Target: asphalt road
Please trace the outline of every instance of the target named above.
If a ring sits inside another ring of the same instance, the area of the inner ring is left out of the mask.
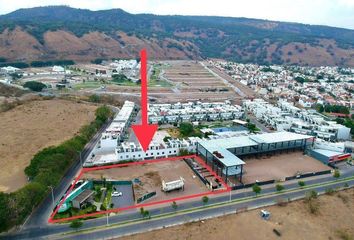
[[[97,232],[91,233],[83,233],[78,235],[67,237],[67,239],[99,239],[130,234],[140,231],[144,231],[159,228],[173,224],[179,224],[193,220],[209,217],[214,217],[225,213],[232,212],[236,209],[261,207],[275,203],[279,198],[288,199],[297,199],[303,197],[309,189],[301,189],[295,192],[291,192],[279,193],[275,195],[263,195],[257,198],[251,198],[246,202],[236,202],[226,206],[222,206],[211,209],[207,208],[202,211],[196,211],[173,215],[163,219],[154,219],[133,224],[113,227],[113,229],[105,228]],[[44,225],[40,227],[29,229],[24,229],[19,232],[5,236],[6,239],[33,239],[53,237],[57,234],[60,238],[65,237],[59,234],[72,231],[67,224],[56,224],[52,225]],[[109,217],[109,224],[115,224],[142,218],[140,212],[136,210],[115,215]],[[85,221],[82,229],[89,229],[95,227],[104,227],[107,223],[107,218],[98,218]],[[192,208],[203,207],[202,203],[200,199],[194,201],[182,203],[178,203],[178,211],[186,210]],[[332,182],[325,186],[315,186],[310,188],[322,194],[328,188],[344,187],[344,183],[336,182]],[[333,176],[329,175],[313,179],[303,179],[307,185],[319,184],[324,182],[333,181]],[[232,192],[231,199],[238,199],[248,197],[254,197],[254,193],[250,189],[246,191],[236,191]],[[149,209],[152,216],[175,212],[171,206],[159,207],[161,208]],[[212,204],[230,201],[230,195],[226,194],[210,198],[208,204]],[[285,189],[298,189],[298,184],[296,180],[291,182],[284,183]],[[353,176],[353,167],[342,173],[341,178]],[[261,194],[267,194],[276,192],[275,187],[264,188]],[[348,186],[354,186],[354,180],[347,180]]]
[[[249,209],[272,205],[277,202],[280,197],[283,199],[296,199],[304,197],[309,190],[305,189],[297,192],[293,192],[272,196],[265,198],[255,198],[248,202],[243,202],[231,204],[224,206],[201,210],[179,215],[172,215],[165,218],[148,220],[133,224],[114,227],[88,233],[84,233],[77,235],[61,236],[56,239],[104,239],[144,232],[154,229],[160,229],[164,227],[195,221],[202,219],[207,219],[207,218],[220,216],[231,213],[235,213],[239,209],[243,209],[247,208]],[[319,193],[325,193],[328,186],[324,187],[313,188]],[[331,188],[342,187],[344,183],[332,183]],[[354,180],[348,182],[349,186],[354,186]]]

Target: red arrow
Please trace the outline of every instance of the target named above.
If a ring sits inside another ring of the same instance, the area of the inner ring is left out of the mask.
[[[144,152],[148,149],[148,147],[156,131],[157,131],[158,125],[154,124],[149,126],[147,118],[148,117],[147,108],[147,56],[146,49],[142,49],[140,53],[141,61],[140,60],[141,66],[141,104],[142,120],[141,125],[132,125],[133,130],[142,147]]]

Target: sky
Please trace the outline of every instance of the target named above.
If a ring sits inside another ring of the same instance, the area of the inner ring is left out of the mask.
[[[162,15],[168,15],[172,14],[183,15],[205,15],[220,16],[243,17],[302,23],[324,25],[354,29],[354,0],[17,0],[13,1],[9,0],[0,0],[0,14],[5,14],[20,8],[54,5],[66,5],[77,8],[83,8],[93,10],[99,10],[116,8],[120,8],[131,13],[150,13]]]

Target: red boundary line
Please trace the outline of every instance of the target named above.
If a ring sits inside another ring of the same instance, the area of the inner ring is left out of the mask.
[[[137,162],[118,164],[97,167],[87,168],[82,169],[72,185],[58,205],[55,210],[50,216],[48,223],[55,223],[60,222],[77,219],[90,217],[102,214],[106,214],[114,212],[118,212],[130,209],[156,205],[160,204],[169,203],[175,201],[179,201],[194,198],[209,195],[214,195],[222,193],[231,191],[231,188],[224,182],[222,178],[217,175],[203,160],[203,159],[196,155],[189,155],[185,156],[175,157],[156,159],[152,160],[145,160]],[[80,179],[83,173],[87,172],[100,170],[121,167],[137,165],[141,165],[166,161],[170,161],[181,160],[185,158],[193,158],[204,167],[217,179],[221,182],[225,189],[200,193],[181,197],[164,200],[149,203],[141,204],[136,204],[128,207],[118,208],[87,214],[65,218],[59,219],[53,219],[64,202],[73,189],[78,180]]]

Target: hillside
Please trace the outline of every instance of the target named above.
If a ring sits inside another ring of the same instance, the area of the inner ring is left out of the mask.
[[[319,65],[335,65],[354,66],[354,30],[330,27],[242,18],[189,16],[161,16],[149,14],[131,14],[119,9],[96,11],[78,9],[62,6],[52,6],[18,10],[9,14],[0,16],[0,59],[10,61],[24,61],[54,59],[70,59],[78,61],[88,61],[97,58],[124,58],[137,57],[139,50],[143,47],[147,47],[151,58],[159,59],[223,58],[229,60],[244,62],[286,64]]]

